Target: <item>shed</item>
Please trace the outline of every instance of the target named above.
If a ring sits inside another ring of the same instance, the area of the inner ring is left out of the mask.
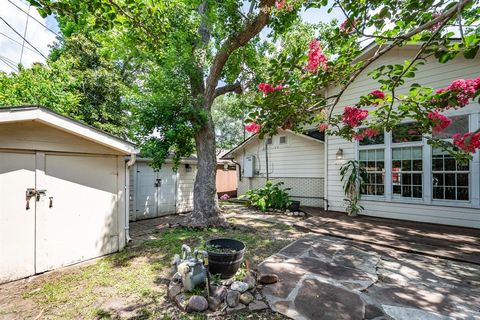
[[[128,203],[126,199],[126,169],[125,156],[135,154],[135,145],[38,106],[0,108],[0,283],[14,280],[97,257],[123,249],[126,241]]]
[[[197,169],[197,161],[195,157],[182,159],[178,168],[174,171],[174,165],[172,159],[167,159],[160,170],[154,170],[151,165],[152,159],[148,158],[138,158],[130,173],[130,221],[146,219],[172,214],[187,212],[193,210],[193,195],[194,183]]]

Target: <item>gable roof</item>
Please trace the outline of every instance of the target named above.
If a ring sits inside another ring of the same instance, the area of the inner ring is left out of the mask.
[[[319,130],[316,129],[305,130],[305,134],[298,133],[290,130],[285,130],[285,131],[305,139],[318,142],[320,143],[324,143],[324,134],[317,131]],[[224,154],[220,159],[229,160],[229,159],[233,159],[233,154],[242,149],[255,140],[253,139],[259,136],[257,135],[259,134],[254,134],[229,151]],[[313,133],[313,131],[316,131],[320,134]]]
[[[5,123],[28,121],[36,121],[85,139],[118,151],[124,154],[132,154],[137,153],[137,151],[134,144],[119,138],[95,128],[84,124],[76,120],[59,114],[53,111],[40,106],[16,106],[14,107],[8,107],[0,108],[0,124]]]

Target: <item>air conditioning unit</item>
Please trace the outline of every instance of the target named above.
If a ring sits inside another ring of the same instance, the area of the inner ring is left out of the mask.
[[[255,156],[253,155],[248,155],[250,156],[245,156],[244,161],[243,168],[244,166],[244,177],[254,177],[255,161]]]

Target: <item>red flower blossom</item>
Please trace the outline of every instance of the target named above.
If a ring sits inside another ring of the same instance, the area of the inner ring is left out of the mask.
[[[378,135],[379,133],[380,132],[376,129],[372,128],[367,128],[357,132],[353,133],[353,138],[358,141],[360,141],[364,139],[365,137],[372,138]]]
[[[320,43],[317,39],[313,39],[310,43],[309,45],[308,58],[308,62],[306,67],[306,70],[313,72],[317,72],[320,65],[322,67],[324,71],[327,71],[328,66],[327,65],[327,58],[323,52]]]
[[[348,19],[346,19],[340,26],[340,30],[343,32],[348,34],[354,31],[354,29],[356,26],[359,20],[355,19],[352,21],[351,21]]]
[[[366,110],[361,109],[354,107],[348,106],[344,108],[344,110],[342,118],[343,123],[349,126],[353,127],[357,127],[361,122],[362,121],[368,117],[368,111]]]
[[[283,90],[285,88],[281,85],[278,85],[274,86],[267,83],[261,83],[258,85],[258,89],[265,95],[266,95],[272,92],[277,91]]]
[[[442,95],[442,99],[434,99],[433,102],[441,105],[445,109],[454,108],[458,107],[461,108],[465,106],[469,103],[471,98],[475,95],[476,91],[480,89],[480,77],[475,79],[458,79],[452,82],[448,87],[437,90],[436,93],[438,95]],[[452,104],[451,100],[456,100],[456,103]]]
[[[279,10],[281,10],[285,5],[286,0],[279,0],[275,2],[275,7]]]
[[[328,130],[329,125],[326,123],[321,123],[319,126],[319,131],[322,132],[324,132],[327,128]]]
[[[251,123],[246,125],[245,124],[245,128],[248,132],[255,133],[255,134],[259,133],[261,129],[261,125],[258,124],[254,122]]]
[[[427,117],[433,121],[433,125],[432,130],[435,134],[442,131],[449,126],[452,122],[452,120],[444,115],[437,112],[428,112]]]
[[[469,153],[475,153],[476,149],[480,149],[480,132],[474,133],[475,132],[471,132],[463,135],[459,133],[458,133],[452,136],[453,140],[454,145],[455,145],[462,150]]]
[[[370,95],[374,96],[377,100],[378,99],[384,100],[385,98],[385,93],[383,91],[379,90],[375,90],[371,92],[370,91]]]

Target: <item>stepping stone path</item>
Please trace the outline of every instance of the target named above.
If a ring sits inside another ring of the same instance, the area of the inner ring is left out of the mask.
[[[421,319],[480,319],[480,266],[439,259],[420,255],[401,252],[391,249],[334,237],[317,235],[309,235],[294,242],[266,260],[259,267],[260,274],[278,274],[278,282],[264,286],[261,291],[272,310],[297,320],[318,319],[327,320],[396,319],[400,320]],[[257,304],[251,303],[248,307],[255,308]]]

